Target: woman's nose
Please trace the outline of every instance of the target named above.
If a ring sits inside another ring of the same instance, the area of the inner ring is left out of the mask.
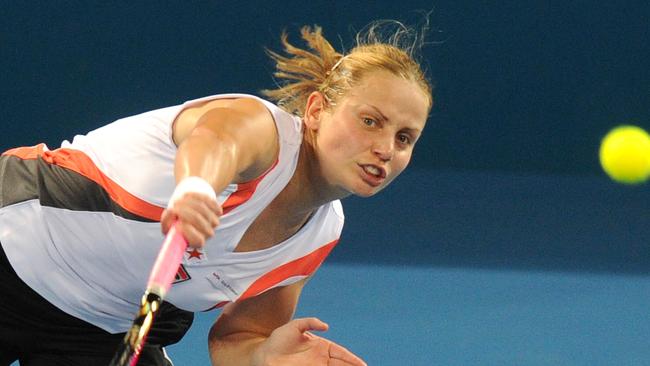
[[[383,138],[383,139],[375,141],[375,144],[373,148],[373,153],[377,156],[383,161],[389,161],[392,159],[394,152],[394,142],[392,138]]]

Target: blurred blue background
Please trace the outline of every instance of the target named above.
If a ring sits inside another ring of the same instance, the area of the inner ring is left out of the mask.
[[[650,129],[650,3],[643,1],[600,2],[586,1],[434,1],[289,1],[274,2],[195,1],[175,2],[0,2],[0,103],[2,107],[1,149],[47,141],[49,147],[119,118],[210,94],[229,92],[255,93],[273,87],[272,66],[263,48],[279,49],[279,33],[285,28],[295,42],[301,25],[319,24],[338,50],[351,49],[354,34],[373,19],[392,18],[416,25],[432,9],[429,41],[420,58],[436,86],[436,104],[409,171],[384,192],[372,199],[351,198],[344,202],[348,221],[340,244],[306,290],[298,314],[320,316],[333,327],[328,335],[357,352],[374,365],[650,365],[648,308],[650,304],[649,185],[623,186],[608,181],[598,166],[598,146],[604,133],[617,124],[633,124]],[[207,364],[205,333],[217,313],[201,314],[187,339],[170,350],[178,366]]]

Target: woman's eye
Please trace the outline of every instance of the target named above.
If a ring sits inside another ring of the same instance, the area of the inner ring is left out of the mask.
[[[398,139],[400,143],[405,144],[410,144],[411,141],[410,136],[406,135],[398,135]]]
[[[375,120],[374,120],[370,118],[363,118],[363,123],[368,126],[374,126],[376,124]]]

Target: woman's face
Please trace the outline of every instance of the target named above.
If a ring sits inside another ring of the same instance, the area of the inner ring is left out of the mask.
[[[328,185],[340,191],[341,195],[353,194],[361,196],[371,196],[385,187],[406,168],[411,158],[414,146],[424,128],[428,112],[428,100],[426,95],[416,83],[383,71],[377,71],[369,74],[364,78],[331,108],[311,113],[308,102],[306,126],[314,132],[316,149],[321,172]]]

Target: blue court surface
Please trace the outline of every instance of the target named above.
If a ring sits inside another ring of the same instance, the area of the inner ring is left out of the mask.
[[[465,366],[595,366],[602,365],[633,366],[650,365],[650,186],[631,187],[614,184],[604,177],[527,175],[489,172],[450,172],[412,169],[375,198],[346,198],[346,226],[339,244],[303,292],[297,316],[317,316],[331,325],[325,336],[348,347],[374,366],[452,365]],[[218,312],[199,313],[191,330],[180,343],[168,348],[176,366],[208,365],[207,333]]]
[[[644,277],[584,274],[378,266],[333,264],[324,266],[305,290],[298,315],[303,316],[317,315],[330,324],[330,330],[325,335],[359,354],[371,365],[460,365],[541,365],[650,365],[650,351],[648,310],[650,303],[650,278]],[[206,334],[216,314],[199,314],[191,331],[181,343],[169,349],[176,365],[209,365],[206,347]]]

